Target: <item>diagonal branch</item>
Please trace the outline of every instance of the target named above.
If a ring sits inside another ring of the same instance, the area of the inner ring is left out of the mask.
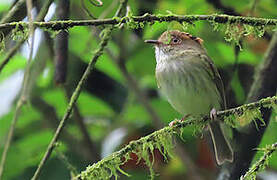
[[[100,176],[102,174],[106,174],[105,170],[110,169],[112,175],[117,175],[115,170],[119,171],[124,174],[125,173],[118,167],[125,163],[128,158],[128,154],[132,152],[139,153],[139,150],[144,149],[147,154],[152,152],[154,148],[159,148],[162,154],[169,155],[165,152],[170,152],[170,150],[165,147],[160,147],[157,141],[161,139],[165,140],[166,138],[168,143],[172,140],[167,138],[172,138],[174,133],[179,134],[181,129],[188,126],[192,125],[207,124],[210,120],[209,116],[205,116],[201,118],[193,117],[187,120],[182,122],[178,121],[171,127],[165,127],[147,136],[143,137],[138,140],[132,141],[122,149],[118,151],[113,153],[107,157],[96,163],[91,166],[88,166],[87,169],[82,172],[74,179],[93,179],[94,175]],[[265,108],[276,107],[277,103],[277,96],[266,98],[254,103],[243,105],[239,107],[217,112],[218,119],[225,119],[226,123],[230,124],[230,117],[234,116],[241,117],[246,113],[254,109]],[[231,124],[237,124],[237,119],[232,119]],[[146,143],[151,144],[149,147],[145,147]],[[147,156],[142,156],[145,157],[147,158]],[[98,177],[99,179],[102,177]]]
[[[113,26],[112,26],[103,30],[103,35],[102,40],[99,45],[99,48],[96,50],[94,55],[88,65],[85,71],[76,88],[71,97],[66,111],[50,143],[48,146],[43,158],[39,164],[37,169],[33,177],[32,176],[32,180],[34,180],[38,179],[40,173],[47,160],[48,160],[54,148],[57,141],[71,114],[75,104],[81,92],[83,86],[94,67],[98,59],[103,53],[104,48],[106,47],[110,38],[112,30],[113,30]],[[122,11],[125,6],[126,8],[127,0],[123,0],[120,5],[117,12],[116,12],[115,16],[120,16]]]
[[[262,157],[246,172],[246,174],[240,177],[240,180],[245,180],[250,178],[253,179],[255,178],[257,173],[263,169],[266,165],[270,157],[277,149],[277,143],[275,143],[270,146],[268,146],[264,148],[258,149],[264,151],[264,153]]]

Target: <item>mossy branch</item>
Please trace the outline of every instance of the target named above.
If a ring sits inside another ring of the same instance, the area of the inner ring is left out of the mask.
[[[144,23],[163,22],[167,22],[176,21],[181,23],[185,22],[190,24],[197,21],[208,21],[216,23],[225,24],[243,24],[253,26],[277,26],[277,19],[260,18],[252,17],[235,16],[227,15],[179,15],[172,14],[166,15],[155,15],[147,13],[141,16],[127,16],[120,18],[113,18],[90,20],[75,20],[77,21],[69,20],[60,21],[38,22],[34,22],[34,26],[48,29],[53,30],[57,30],[68,29],[77,26],[89,26],[112,25],[122,24],[137,23]],[[15,22],[0,24],[0,32],[7,29],[11,30],[12,29],[18,28],[18,30],[23,30],[21,29],[27,28],[29,23],[21,21],[19,22]]]
[[[256,178],[256,174],[260,171],[263,170],[268,163],[268,161],[271,156],[277,149],[277,143],[275,143],[271,145],[264,148],[257,149],[264,151],[264,153],[262,157],[247,171],[245,175],[241,176],[240,180],[246,180],[250,179],[252,180]]]
[[[170,156],[173,147],[172,140],[174,133],[180,134],[181,130],[186,127],[190,125],[205,126],[210,120],[209,116],[202,117],[190,117],[186,120],[182,122],[178,121],[171,127],[166,127],[157,131],[156,131],[149,135],[141,138],[138,140],[132,141],[122,149],[118,151],[113,153],[109,156],[96,163],[91,166],[89,166],[82,172],[77,176],[73,179],[91,180],[92,179],[107,179],[113,176],[118,177],[118,171],[125,175],[128,174],[120,169],[120,166],[126,162],[130,157],[130,152],[136,153],[139,159],[144,159],[147,165],[150,169],[151,177],[154,177],[154,172],[152,168],[153,163],[150,159],[149,154],[153,154],[153,150],[158,149],[164,156],[166,160],[169,154]],[[224,122],[228,124],[236,127],[245,125],[245,122],[241,123],[240,119],[249,117],[250,120],[245,120],[248,122],[261,116],[260,108],[273,108],[277,110],[277,96],[265,98],[257,102],[246,104],[239,107],[217,112],[218,118],[224,120]]]

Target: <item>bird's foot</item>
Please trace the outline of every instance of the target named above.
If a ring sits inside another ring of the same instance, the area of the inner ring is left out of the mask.
[[[212,108],[211,112],[210,110],[210,117],[212,121],[215,121],[217,118],[217,110],[215,108]]]
[[[172,127],[178,123],[181,123],[191,115],[189,114],[187,115],[186,115],[179,120],[179,119],[171,121],[169,124],[170,127]]]

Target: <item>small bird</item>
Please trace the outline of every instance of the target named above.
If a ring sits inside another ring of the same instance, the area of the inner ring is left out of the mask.
[[[165,32],[156,40],[147,40],[144,42],[154,44],[155,48],[156,64],[156,79],[158,86],[174,109],[180,113],[185,117],[189,115],[205,115],[210,114],[212,121],[207,125],[212,138],[217,164],[221,165],[227,161],[232,163],[233,159],[233,151],[227,139],[224,134],[222,129],[223,123],[216,121],[216,110],[224,110],[226,107],[226,103],[223,84],[220,76],[216,68],[202,44],[203,43],[202,39],[193,36],[188,33],[175,30]]]

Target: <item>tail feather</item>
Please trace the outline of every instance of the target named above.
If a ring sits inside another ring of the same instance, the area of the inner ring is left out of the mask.
[[[211,135],[214,147],[215,154],[216,160],[218,165],[222,165],[225,161],[232,162],[233,162],[233,151],[230,144],[226,138],[222,130],[219,122],[211,122],[213,123],[209,123],[208,127]]]

